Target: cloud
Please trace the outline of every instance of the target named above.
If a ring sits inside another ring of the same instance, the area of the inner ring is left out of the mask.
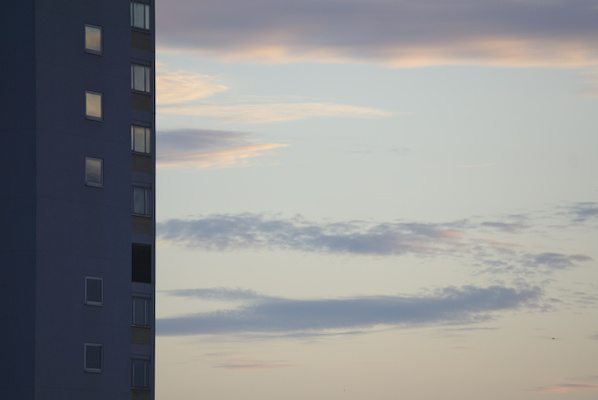
[[[196,129],[180,129],[182,130],[161,131],[157,136],[157,164],[159,168],[170,167],[224,168],[254,165],[250,161],[257,157],[262,156],[268,151],[287,146],[286,144],[272,143],[257,143],[252,140],[247,133],[231,131]]]
[[[163,106],[188,102],[212,96],[220,92],[228,90],[226,86],[214,82],[215,78],[210,76],[196,73],[189,71],[175,70],[177,71],[170,70],[163,65],[159,64],[156,76],[156,102],[161,111]]]
[[[160,108],[160,112],[167,114],[187,115],[218,119],[228,122],[261,123],[267,123],[288,121],[319,117],[367,118],[379,118],[394,115],[394,113],[371,108],[339,104],[325,103],[295,102],[293,103],[267,103],[245,104],[179,104]]]
[[[535,305],[542,294],[538,287],[518,289],[498,286],[483,288],[465,286],[459,288],[449,287],[438,290],[429,295],[408,297],[402,296],[372,296],[336,299],[301,300],[257,295],[253,298],[247,298],[247,303],[237,309],[162,318],[157,321],[157,334],[162,335],[239,334],[261,333],[265,334],[318,332],[334,330],[343,331],[359,328],[373,328],[379,326],[409,327],[430,324],[469,324],[490,319],[498,312]],[[202,293],[195,290],[184,292],[173,290],[165,293],[180,296],[186,295],[196,297]],[[221,291],[235,298],[232,290],[226,289]],[[244,297],[249,293],[243,290],[239,296]],[[203,292],[211,299],[213,293]]]
[[[536,392],[547,393],[558,393],[563,394],[571,392],[575,392],[585,390],[598,391],[598,385],[592,384],[586,384],[566,383],[562,383],[548,386],[538,387],[532,391]]]
[[[263,123],[281,122],[320,117],[357,118],[382,118],[396,114],[389,111],[351,105],[320,102],[299,102],[280,99],[262,98],[263,102],[226,104],[218,103],[207,103],[202,100],[228,90],[227,86],[216,83],[214,77],[189,71],[177,70],[169,70],[167,66],[160,64],[158,73],[156,77],[157,95],[157,102],[160,114],[192,116],[217,119],[224,122]]]
[[[522,222],[514,222],[516,223],[504,222],[486,221],[479,224],[483,227],[486,227],[495,229],[506,232],[513,233],[520,232],[528,228],[528,225]]]
[[[245,213],[241,214],[214,214],[202,217],[183,219],[171,219],[157,224],[157,235],[162,245],[180,246],[195,250],[219,251],[247,249],[271,249],[329,254],[369,255],[394,257],[408,255],[435,257],[455,257],[476,267],[485,272],[497,274],[517,272],[525,274],[546,273],[576,267],[581,263],[591,261],[592,257],[582,254],[566,254],[554,252],[537,252],[519,244],[483,238],[489,229],[508,234],[517,234],[520,230],[529,227],[521,222],[511,222],[510,216],[506,222],[486,221],[479,223],[468,221],[456,221],[444,223],[398,222],[375,223],[370,221],[319,222],[309,221],[299,216],[290,219],[267,217],[262,214]]]
[[[529,256],[526,262],[529,267],[536,268],[547,267],[550,269],[564,269],[574,267],[576,266],[578,262],[583,262],[592,260],[592,258],[588,256],[580,254],[570,255],[566,255],[558,253],[551,253],[548,252]]]
[[[263,360],[244,353],[226,352],[222,353],[207,353],[203,356],[216,368],[222,368],[234,370],[248,370],[271,369],[276,369],[293,367],[293,365],[283,361],[273,361]]]
[[[581,202],[569,207],[567,213],[573,218],[573,222],[582,223],[591,220],[598,219],[598,202]]]
[[[548,66],[573,67],[594,66],[597,62],[598,10],[594,0],[511,1],[489,0],[473,2],[469,0],[395,0],[357,0],[348,2],[336,0],[305,0],[290,2],[275,0],[260,0],[249,2],[241,0],[223,0],[207,4],[189,0],[173,0],[157,4],[158,44],[161,51],[193,52],[218,56],[224,59],[243,59],[273,62],[333,62],[355,60],[404,67],[451,64],[457,65]]]
[[[320,224],[304,220],[299,217],[292,219],[267,219],[264,215],[245,213],[243,214],[218,214],[196,219],[173,219],[160,223],[158,228],[159,236],[162,241],[204,250],[216,250],[266,247],[300,251],[384,255],[400,255],[410,253],[434,253],[440,251],[445,245],[458,246],[462,233],[455,224],[393,223],[370,224],[360,221]]]

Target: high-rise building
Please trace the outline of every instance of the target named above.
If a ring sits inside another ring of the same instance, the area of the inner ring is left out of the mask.
[[[15,400],[117,400],[154,398],[155,202],[155,32],[153,0],[18,0],[5,5],[0,16],[0,248],[0,399]]]

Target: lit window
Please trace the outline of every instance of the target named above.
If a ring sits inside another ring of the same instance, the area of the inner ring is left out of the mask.
[[[85,304],[90,305],[94,305],[99,306],[103,305],[103,279],[95,277],[85,277]]]
[[[150,204],[150,189],[146,187],[133,186],[133,214],[147,216],[151,215]]]
[[[151,29],[150,28],[150,12],[149,5],[135,2],[131,2],[131,27],[147,30]]]
[[[132,324],[139,326],[150,326],[150,314],[149,310],[150,300],[149,298],[137,297],[133,297],[132,302]]]
[[[132,282],[151,283],[152,279],[152,245],[136,244],[132,244]]]
[[[147,359],[132,359],[132,386],[138,388],[149,388],[150,386],[149,377],[150,379],[150,361]]]
[[[88,372],[93,372],[98,373],[102,372],[103,362],[103,354],[102,344],[90,343],[86,343],[84,346],[84,370]]]
[[[87,185],[92,186],[103,187],[103,160],[94,158],[86,157],[85,174],[85,181]]]
[[[89,25],[85,25],[85,51],[97,54],[102,54],[102,28],[100,27]]]
[[[102,120],[102,95],[101,93],[86,91],[86,117],[90,119]]]
[[[133,90],[148,93],[150,93],[151,89],[150,81],[151,79],[151,69],[149,66],[138,64],[131,64],[131,87]]]
[[[150,144],[151,138],[150,133],[151,131],[149,127],[135,125],[131,125],[131,135],[132,151],[137,153],[150,154]]]

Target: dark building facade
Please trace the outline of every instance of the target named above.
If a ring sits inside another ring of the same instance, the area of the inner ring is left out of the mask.
[[[154,398],[155,332],[155,89],[155,29],[153,0],[19,0],[4,7],[0,17],[0,180],[3,184],[0,198],[0,399],[120,400]]]

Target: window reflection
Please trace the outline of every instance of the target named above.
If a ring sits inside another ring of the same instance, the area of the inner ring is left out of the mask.
[[[85,25],[85,48],[87,52],[102,53],[102,32],[101,28],[89,25]]]
[[[137,153],[150,154],[150,128],[142,126],[132,125],[131,127],[131,131],[132,151]]]
[[[86,116],[93,119],[102,119],[102,94],[93,92],[86,92]]]
[[[131,85],[133,90],[149,93],[151,88],[150,85],[150,67],[148,66],[137,64],[131,64]]]

